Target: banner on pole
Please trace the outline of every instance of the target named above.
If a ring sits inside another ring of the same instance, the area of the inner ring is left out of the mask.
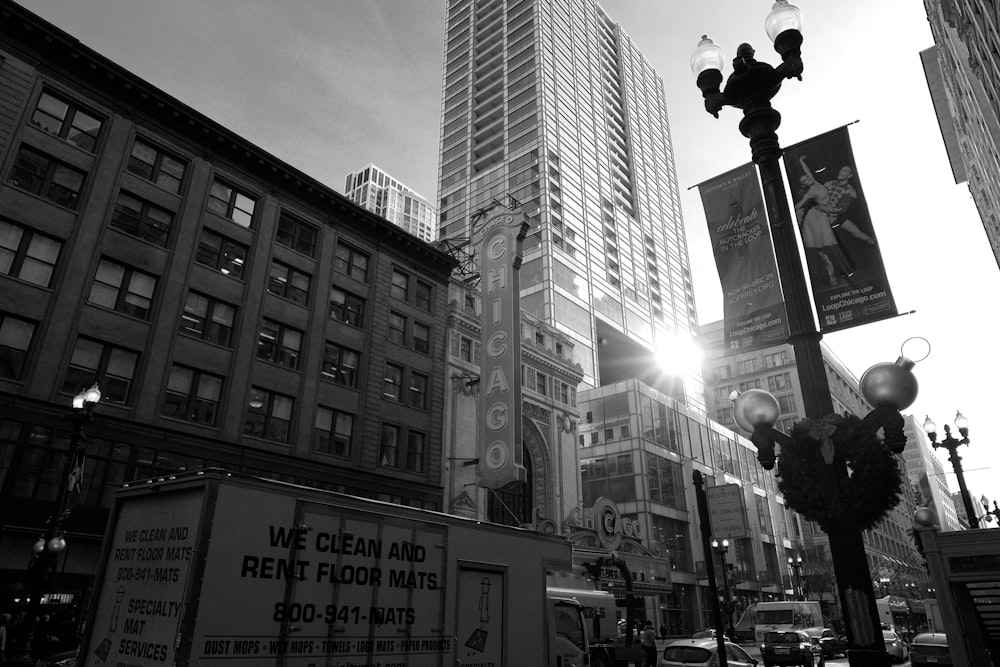
[[[896,316],[897,312],[857,171],[847,128],[842,127],[785,149],[784,161],[805,251],[812,292],[821,330],[825,332],[845,329]]]
[[[788,337],[788,326],[768,224],[764,210],[761,188],[754,165],[747,164],[703,183],[699,187],[724,297],[724,347],[732,351],[750,351],[784,343]]]

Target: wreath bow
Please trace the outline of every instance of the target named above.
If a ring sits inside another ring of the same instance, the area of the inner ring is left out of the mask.
[[[838,425],[844,420],[838,415],[827,415],[820,421],[812,421],[809,427],[809,437],[820,442],[820,449],[824,462],[828,465],[833,465],[835,450],[833,439],[833,435],[837,432]]]

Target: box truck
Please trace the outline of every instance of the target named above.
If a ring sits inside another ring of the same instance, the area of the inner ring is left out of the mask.
[[[213,469],[128,485],[115,495],[79,657],[85,667],[125,667],[202,665],[367,667],[469,665],[498,667],[546,664],[561,667],[582,667],[590,661],[582,606],[574,600],[546,593],[546,572],[572,569],[572,547],[563,538]]]
[[[612,592],[591,589],[559,587],[549,586],[548,591],[549,597],[574,600],[582,605],[585,622],[585,626],[590,652],[590,667],[625,667],[629,664],[643,665],[644,657],[640,641],[626,633],[621,632],[617,614],[617,606]]]
[[[824,621],[819,601],[771,601],[757,603],[755,610],[755,623],[754,630],[756,643],[761,643],[767,633],[773,631],[796,630],[815,627],[824,627]]]

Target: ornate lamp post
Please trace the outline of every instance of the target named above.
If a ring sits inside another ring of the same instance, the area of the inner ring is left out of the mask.
[[[789,556],[787,559],[787,563],[794,573],[796,583],[795,596],[799,600],[804,599],[801,577],[801,572],[803,561],[801,554],[800,554],[795,557]]]
[[[969,445],[968,428],[968,419],[957,410],[954,423],[962,437],[961,441],[951,436],[951,428],[947,423],[944,427],[946,437],[939,443],[937,439],[937,426],[927,415],[923,427],[931,441],[934,448],[944,448],[948,450],[950,460],[957,478],[970,527],[974,529],[979,528],[978,518],[965,481],[961,458],[956,451],[959,445]]]
[[[745,43],[740,45],[733,63],[734,71],[721,91],[724,51],[704,35],[691,59],[691,66],[704,97],[706,111],[717,117],[723,106],[732,106],[743,110],[743,118],[739,125],[740,132],[750,140],[752,159],[759,167],[765,206],[772,234],[778,270],[790,326],[790,342],[794,349],[806,415],[821,416],[832,412],[832,401],[826,377],[818,333],[809,300],[794,224],[785,194],[785,186],[779,163],[782,152],[776,132],[780,124],[780,113],[770,105],[785,79],[801,77],[803,66],[800,49],[802,42],[802,15],[797,6],[778,0],[765,21],[765,28],[783,62],[777,67],[754,60],[754,48]]]
[[[776,400],[765,401],[758,393],[746,392],[734,401],[734,418],[751,433],[763,468],[770,469],[775,465],[774,442],[782,444],[779,484],[790,506],[820,524],[829,537],[841,605],[847,627],[850,664],[854,667],[891,664],[883,640],[862,535],[899,501],[902,479],[892,454],[901,452],[906,442],[900,410],[911,405],[916,395],[916,382],[909,370],[913,363],[901,357],[894,370],[889,363],[873,367],[862,380],[862,392],[875,409],[862,421],[835,415],[816,325],[809,299],[797,241],[779,163],[782,152],[776,133],[781,116],[770,104],[785,79],[802,77],[802,13],[786,0],[776,0],[764,26],[783,62],[776,67],[755,60],[753,47],[742,43],[733,62],[734,71],[722,89],[723,50],[704,35],[690,61],[709,113],[716,117],[725,105],[743,110],[739,131],[750,140],[752,158],[758,167],[790,329],[789,343],[793,346],[806,416],[789,438],[772,428],[777,419]],[[864,489],[852,472],[867,466],[870,478]],[[799,499],[798,506],[789,500],[790,495]]]
[[[45,531],[33,545],[33,555],[27,569],[25,583],[28,596],[28,603],[25,616],[15,630],[9,663],[34,665],[32,645],[36,619],[40,609],[42,596],[49,587],[56,573],[59,557],[67,545],[64,535],[63,526],[72,509],[69,505],[70,488],[80,484],[80,480],[74,477],[82,472],[84,426],[92,420],[94,407],[102,396],[96,383],[73,397],[72,410],[68,416],[71,426],[70,439],[60,479],[54,511],[47,519]]]
[[[993,502],[993,509],[989,510],[989,502],[985,496],[981,496],[980,501],[984,509],[984,519],[987,523],[991,523],[995,520],[1000,521],[1000,507],[995,499]]]
[[[723,578],[723,593],[725,600],[723,607],[726,617],[727,624],[726,633],[730,639],[734,639],[733,620],[733,602],[730,584],[729,572],[726,560],[726,555],[728,551],[729,543],[729,539],[713,539],[711,543],[713,549],[719,554]]]

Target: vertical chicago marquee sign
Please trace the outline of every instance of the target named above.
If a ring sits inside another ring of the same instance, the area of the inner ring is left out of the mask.
[[[519,296],[519,268],[522,260],[521,247],[528,228],[522,212],[497,205],[480,222],[472,232],[478,241],[482,299],[482,315],[478,449],[478,486],[497,488],[526,479],[522,458],[521,389],[521,358]]]

